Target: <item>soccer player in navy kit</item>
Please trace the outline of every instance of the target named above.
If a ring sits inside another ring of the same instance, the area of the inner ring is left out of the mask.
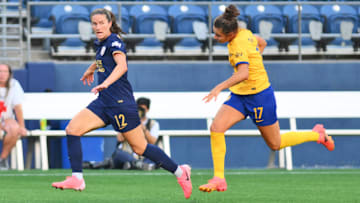
[[[98,73],[98,85],[91,90],[95,94],[99,94],[97,98],[75,116],[70,122],[66,128],[68,151],[72,172],[72,177],[67,177],[65,181],[52,183],[52,187],[63,189],[85,190],[85,183],[82,173],[82,151],[81,147],[80,136],[92,130],[111,124],[115,130],[122,133],[129,143],[135,153],[146,157],[153,161],[176,176],[186,198],[190,197],[192,190],[192,186],[190,178],[191,168],[187,165],[178,165],[172,160],[160,149],[156,146],[147,143],[142,130],[135,100],[133,94],[132,88],[127,78],[127,62],[125,45],[119,35],[122,31],[120,27],[116,24],[116,19],[113,13],[105,9],[96,9],[90,14],[92,28],[97,38],[95,41],[96,49],[96,62],[90,65],[83,75],[81,79],[85,85],[90,85],[94,80],[94,75],[95,69]]]

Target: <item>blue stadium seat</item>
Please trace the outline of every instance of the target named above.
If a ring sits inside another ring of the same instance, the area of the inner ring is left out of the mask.
[[[130,19],[128,11],[125,7],[121,6],[121,28],[124,32],[129,33],[130,29]],[[101,5],[96,5],[91,8],[91,12],[96,9],[100,8],[104,8],[112,12],[117,18],[118,21],[119,17],[119,10],[118,5],[112,4],[99,4]]]
[[[79,32],[78,27],[78,23],[81,21],[85,21],[89,22],[90,21],[89,16],[89,12],[85,7],[78,5],[57,5],[52,8],[51,12],[51,16],[53,19],[55,23],[55,28],[54,33],[61,34],[78,34]],[[74,47],[84,46],[85,44],[79,39],[81,38],[70,38],[65,40],[65,41],[61,43],[61,46]]]
[[[249,26],[252,32],[256,33],[260,33],[260,23],[263,22],[269,22],[272,27],[271,33],[283,33],[284,31],[284,25],[285,25],[282,13],[278,7],[277,6],[269,5],[250,5],[245,8],[245,15],[249,17],[250,19],[250,26]],[[274,45],[278,43],[274,40],[275,39],[270,38],[271,39],[267,40],[268,45]]]
[[[12,11],[18,11],[18,8],[20,7],[16,6],[7,6],[7,10]],[[22,4],[22,9],[26,8],[26,2],[25,0],[21,0]],[[20,1],[18,0],[7,0],[7,2],[12,3],[17,3]]]
[[[154,33],[154,24],[157,20],[158,21],[164,22],[168,24],[168,18],[167,13],[164,7],[156,5],[135,5],[130,8],[130,15],[133,19],[133,33],[152,34]],[[138,45],[145,46],[164,46],[161,42],[154,38],[146,38]]]
[[[53,7],[53,5],[33,5],[31,8],[31,15],[33,23],[33,30],[35,26],[36,31],[37,30],[49,30],[51,31],[53,25],[53,21],[50,19],[51,11]],[[35,2],[42,2],[51,1],[53,0],[32,0]]]
[[[201,7],[193,5],[173,5],[169,7],[168,14],[171,18],[171,24],[172,32],[175,33],[194,33],[193,26],[193,22],[198,21],[202,22],[207,23],[207,19],[205,11]],[[176,44],[178,45],[186,47],[199,47],[203,45],[203,44],[198,41],[197,39],[193,38],[184,38],[178,43]]]
[[[357,31],[359,22],[358,21],[359,18],[356,11],[352,6],[346,5],[340,5],[334,4],[336,5],[325,5],[321,7],[320,12],[321,15],[325,16],[326,20],[325,28],[325,32],[330,33],[341,33],[341,26],[342,22],[348,22],[352,24],[353,26],[352,33],[356,33]],[[349,45],[352,43],[351,40],[344,40],[344,39],[340,37],[341,38],[337,38],[331,43],[334,44],[338,45],[342,45],[346,44]]]
[[[317,8],[311,5],[303,5],[299,8],[301,8],[301,29],[302,33],[310,33],[310,29],[309,26],[311,21],[314,21],[323,22],[323,21]],[[288,5],[284,6],[283,11],[284,16],[288,18],[287,27],[287,32],[290,33],[298,33],[299,29],[298,28],[298,12],[299,6],[297,5]],[[313,40],[310,38],[302,38],[302,44],[305,45],[309,45],[314,44]]]

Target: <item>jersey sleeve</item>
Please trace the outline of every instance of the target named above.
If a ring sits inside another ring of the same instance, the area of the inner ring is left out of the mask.
[[[238,46],[232,46],[229,51],[229,60],[230,64],[234,67],[236,67],[240,64],[249,64],[249,60],[247,50],[245,48]]]
[[[117,38],[118,39],[114,39],[109,46],[110,46],[110,52],[113,56],[116,53],[122,53],[126,54],[126,48],[125,44],[121,39]]]

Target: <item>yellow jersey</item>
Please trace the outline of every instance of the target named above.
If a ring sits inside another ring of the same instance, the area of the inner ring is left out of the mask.
[[[237,66],[240,64],[248,64],[249,74],[248,79],[241,82],[229,88],[231,92],[235,94],[244,95],[255,94],[260,92],[270,86],[268,76],[263,64],[262,56],[258,48],[258,43],[256,37],[252,33],[252,32],[246,29],[239,29],[237,35],[233,40],[228,43],[229,57],[229,62],[233,67],[235,72],[237,72]]]

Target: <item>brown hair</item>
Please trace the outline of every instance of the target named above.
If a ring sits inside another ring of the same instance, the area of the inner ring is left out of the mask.
[[[106,9],[102,8],[98,8],[100,9],[95,9],[95,10],[91,12],[90,17],[91,19],[94,15],[99,14],[105,15],[106,19],[107,17],[108,22],[112,22],[112,25],[110,29],[111,33],[119,34],[126,34],[120,27],[116,22],[116,18],[114,14],[110,11]]]
[[[231,5],[228,6],[225,11],[222,15],[217,17],[214,22],[214,27],[219,28],[221,28],[223,33],[224,34],[226,35],[232,32],[237,31],[238,27],[238,25],[237,16],[241,14],[240,13],[236,6],[231,4]]]
[[[7,96],[9,91],[10,85],[10,81],[13,75],[11,66],[8,64],[0,64],[0,65],[4,65],[7,66],[9,72],[9,76],[7,80],[5,85],[6,91],[5,97]]]

